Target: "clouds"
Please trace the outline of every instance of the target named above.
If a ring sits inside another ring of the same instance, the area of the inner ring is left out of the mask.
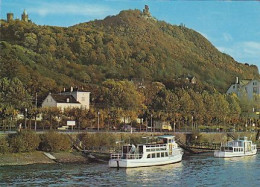
[[[229,46],[221,46],[217,47],[220,51],[228,54],[234,57],[235,57],[235,59],[241,62],[253,63],[254,64],[258,65],[259,68],[260,66],[260,42],[250,41],[246,41],[242,42],[236,42]]]
[[[229,42],[233,40],[233,37],[228,33],[223,33],[223,38],[225,42]]]
[[[82,2],[78,3],[68,2],[70,3],[62,2],[57,3],[49,2],[38,2],[40,3],[35,3],[30,5],[27,9],[28,9],[28,12],[37,14],[44,17],[44,16],[51,15],[77,15],[82,16],[99,17],[111,14],[112,11],[113,13],[113,10],[107,6],[103,5],[94,4],[90,3],[86,3]]]
[[[244,50],[247,54],[257,56],[259,57],[259,62],[260,60],[260,42],[256,42],[250,41],[249,42],[245,42],[243,43],[245,47],[245,50]]]

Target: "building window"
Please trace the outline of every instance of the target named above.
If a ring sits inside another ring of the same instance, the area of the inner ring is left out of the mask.
[[[257,87],[253,87],[253,93],[258,93],[258,88]]]

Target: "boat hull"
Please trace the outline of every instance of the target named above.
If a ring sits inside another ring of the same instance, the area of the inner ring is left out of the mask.
[[[257,152],[257,150],[252,150],[254,151],[244,152],[232,152],[216,151],[214,153],[214,157],[223,158],[237,157],[250,156],[255,155]]]
[[[134,159],[110,159],[109,162],[109,167],[116,168],[126,168],[143,167],[161,165],[165,165],[174,163],[181,162],[182,158],[182,154],[178,154],[180,155],[174,155],[162,158],[152,158],[146,159],[148,158]]]

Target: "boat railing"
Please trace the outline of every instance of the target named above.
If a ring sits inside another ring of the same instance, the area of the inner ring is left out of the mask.
[[[146,145],[146,150],[147,152],[156,151],[162,151],[167,149],[167,144],[153,144],[149,145]]]
[[[122,154],[111,154],[111,157],[109,158],[114,159],[121,159],[122,158]]]
[[[125,158],[128,159],[141,159],[143,155],[141,154],[125,154]]]
[[[120,159],[141,159],[143,155],[141,154],[133,154],[127,153],[129,154],[111,154],[110,158],[113,159],[117,159],[115,160]]]

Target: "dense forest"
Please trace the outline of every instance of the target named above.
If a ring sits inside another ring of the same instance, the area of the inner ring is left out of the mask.
[[[220,52],[205,38],[197,32],[182,25],[171,25],[163,21],[159,21],[154,18],[145,16],[138,10],[121,11],[117,16],[109,16],[102,20],[97,20],[68,27],[40,26],[36,24],[17,20],[7,22],[1,19],[0,38],[0,106],[1,119],[8,119],[13,116],[19,111],[21,112],[28,108],[35,113],[40,113],[32,109],[35,104],[35,95],[38,94],[38,105],[49,92],[61,92],[63,88],[72,86],[82,88],[91,92],[91,99],[92,109],[82,114],[89,117],[83,124],[87,127],[91,121],[95,120],[97,110],[102,111],[102,121],[103,125],[111,121],[116,124],[121,115],[147,118],[152,114],[158,120],[178,121],[183,124],[188,124],[195,121],[199,124],[214,124],[235,123],[247,121],[249,119],[241,119],[243,111],[247,112],[253,107],[260,106],[255,102],[239,101],[235,95],[224,95],[227,88],[235,81],[235,77],[250,79],[259,79],[259,73],[257,67],[253,65],[238,63],[230,56]],[[192,84],[187,77],[196,77],[196,83]],[[145,85],[140,88],[140,83]]]

